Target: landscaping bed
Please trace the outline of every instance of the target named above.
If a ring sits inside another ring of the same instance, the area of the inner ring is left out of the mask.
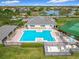
[[[22,43],[21,47],[43,47],[45,45],[42,43]]]

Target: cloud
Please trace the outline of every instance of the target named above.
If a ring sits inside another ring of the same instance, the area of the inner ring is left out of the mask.
[[[41,6],[45,4],[41,4],[35,3],[37,4],[33,4],[33,6]]]
[[[32,5],[35,5],[33,6],[42,5],[37,3]]]
[[[24,5],[33,6],[43,6],[47,5],[47,4],[35,3],[33,4],[26,4]]]
[[[73,1],[75,0],[50,0],[46,3],[59,3],[64,2]]]
[[[8,1],[4,1],[0,2],[3,4],[10,4],[19,3],[21,1],[17,0],[6,0]]]

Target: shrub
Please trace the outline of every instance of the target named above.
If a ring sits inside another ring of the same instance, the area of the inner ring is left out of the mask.
[[[24,43],[20,46],[23,47],[43,47],[45,45],[42,43]]]

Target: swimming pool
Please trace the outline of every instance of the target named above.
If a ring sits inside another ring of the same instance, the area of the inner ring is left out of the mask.
[[[56,40],[54,38],[51,34],[51,30],[43,30],[42,32],[38,32],[35,30],[25,30],[23,33],[22,38],[21,36],[20,42],[35,42],[36,40],[36,38],[43,38],[44,41],[51,42]]]

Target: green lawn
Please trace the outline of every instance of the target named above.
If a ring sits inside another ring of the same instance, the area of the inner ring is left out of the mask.
[[[68,22],[75,20],[79,20],[79,18],[74,18],[65,17],[57,19],[57,21],[56,21],[58,26],[60,26]]]
[[[31,47],[27,48],[29,47],[24,48],[20,47],[0,47],[0,59],[79,59],[79,53],[77,52],[78,53],[74,53],[74,55],[70,56],[46,56],[45,57],[44,52],[42,47],[32,48],[34,47],[30,48]]]
[[[22,26],[27,22],[23,22],[22,19],[18,20],[9,20],[12,18],[8,18],[4,17],[5,18],[0,18],[0,26],[7,25],[15,25]]]

